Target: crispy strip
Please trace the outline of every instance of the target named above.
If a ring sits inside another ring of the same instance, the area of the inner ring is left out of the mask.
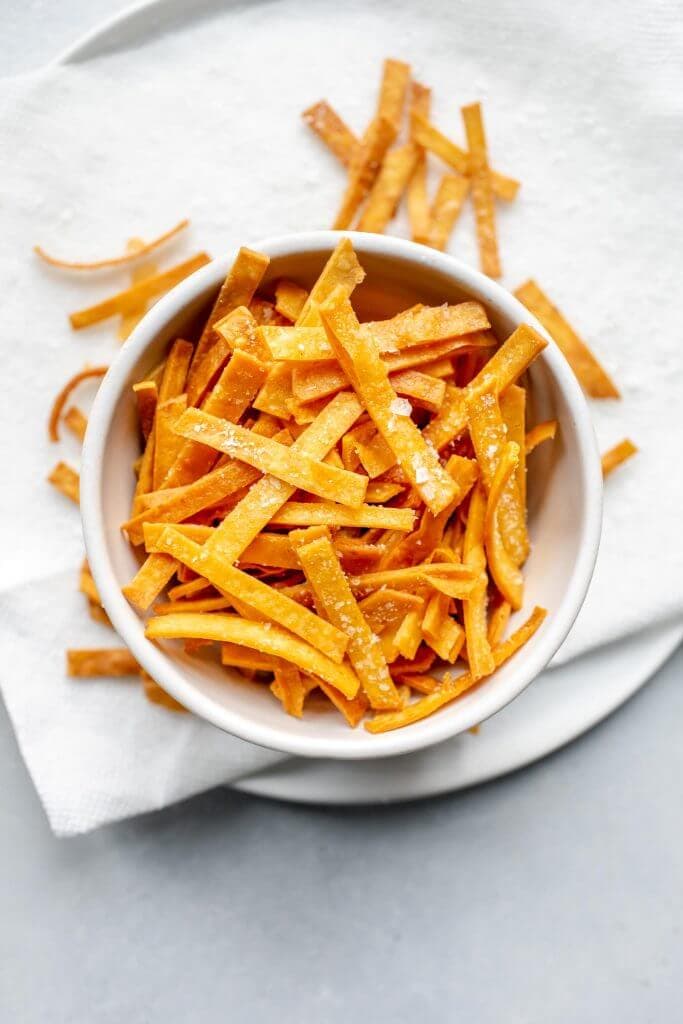
[[[96,270],[124,265],[146,256],[152,251],[161,246],[187,227],[190,223],[188,219],[183,219],[171,229],[149,242],[141,244],[142,246],[117,257],[103,259],[91,262],[69,261],[49,255],[40,245],[34,246],[34,252],[43,260],[53,266],[65,269],[79,271]]]
[[[455,144],[442,133],[424,116],[417,112],[413,115],[413,137],[416,142],[440,158],[459,174],[468,176],[471,172],[470,158],[468,152]],[[505,200],[513,200],[516,196],[520,183],[493,170],[491,174],[493,191],[496,196]]]
[[[396,136],[400,130],[407,92],[410,84],[410,66],[404,62],[389,58],[384,61],[383,73],[377,110],[378,117],[386,119],[393,127]]]
[[[92,306],[70,314],[69,319],[73,329],[78,330],[120,314],[125,314],[136,310],[142,303],[167,291],[210,261],[208,254],[202,252],[181,263],[134,285]]]
[[[262,337],[262,330],[252,312],[244,306],[240,306],[220,320],[214,326],[215,331],[228,342],[231,349],[238,348],[265,363],[270,361],[270,352]]]
[[[236,597],[250,608],[300,637],[338,663],[342,662],[348,640],[340,630],[325,622],[273,588],[231,565],[226,565],[222,559],[169,527],[157,541],[158,548],[206,578],[218,589],[230,598]]]
[[[381,116],[376,116],[370,123],[364,134],[359,147],[350,164],[349,171],[348,185],[343,197],[341,206],[333,224],[333,230],[345,230],[349,228],[361,204],[373,185],[385,155],[396,136],[396,129],[392,122]]]
[[[365,728],[372,733],[380,733],[403,727],[427,717],[471,688],[477,681],[469,671],[456,677],[446,676],[433,694],[421,698],[400,711],[383,713],[366,723]],[[542,623],[547,613],[544,609],[536,607],[527,621],[507,640],[496,647],[493,652],[494,667],[499,667],[519,650],[534,634]]]
[[[74,469],[61,460],[53,469],[47,478],[50,483],[66,497],[78,504],[80,499],[80,480],[79,475]]]
[[[428,119],[431,105],[431,90],[418,82],[412,81],[410,93],[410,139],[418,148],[419,155],[407,192],[407,205],[412,239],[417,242],[425,243],[428,236],[431,212],[427,191],[427,163],[424,148],[418,144],[413,131],[413,119],[416,113]]]
[[[179,613],[152,618],[146,625],[146,634],[150,639],[201,638],[221,642],[230,642],[287,660],[302,670],[330,683],[351,699],[358,692],[359,681],[350,668],[344,664],[337,664],[313,647],[276,625],[247,620],[237,616],[219,613],[213,614]]]
[[[58,427],[62,412],[73,390],[83,381],[87,379],[103,377],[109,366],[98,366],[96,367],[86,367],[71,378],[65,385],[56,397],[52,407],[48,423],[48,432],[50,439],[55,442],[59,440],[59,434]]]
[[[130,335],[145,314],[148,308],[148,301],[144,300],[137,308],[121,316],[117,332],[117,336],[120,341],[125,341]],[[137,284],[155,275],[159,272],[158,264],[153,260],[147,260],[132,269],[130,277],[131,286]],[[144,240],[137,238],[130,238],[127,244],[127,252],[137,255],[142,251],[145,245]]]
[[[360,399],[396,457],[404,472],[431,510],[436,514],[455,498],[455,485],[440,463],[437,453],[426,445],[422,435],[404,409],[405,400],[398,399],[389,381],[388,374],[379,354],[368,349],[359,335],[357,318],[348,300],[336,294],[320,308],[330,344]]]
[[[176,427],[179,421],[187,407],[187,395],[178,395],[159,403],[156,410],[155,429],[155,442],[153,464],[152,485],[155,490],[159,489],[177,458],[184,441],[176,434]]]
[[[188,409],[176,424],[176,432],[184,437],[197,440],[290,484],[332,501],[337,501],[355,508],[362,505],[367,485],[366,478],[314,460],[271,439],[259,436],[243,428],[194,409]]]
[[[349,167],[357,153],[360,146],[360,142],[351,130],[326,100],[321,100],[303,112],[302,118],[344,166]]]
[[[470,172],[472,181],[472,195],[482,271],[493,278],[499,278],[502,272],[500,263],[496,231],[494,198],[492,178],[488,163],[487,148],[480,102],[461,107],[462,115],[468,144]]]
[[[524,518],[526,519],[526,447],[525,443],[526,435],[525,429],[526,415],[526,389],[517,385],[512,385],[501,395],[499,404],[506,430],[507,441],[513,441],[517,444],[519,449],[517,467],[515,473],[523,511]]]
[[[129,602],[140,612],[145,612],[169,582],[175,573],[178,564],[174,559],[163,553],[149,554],[131,582],[122,588],[122,592]]]
[[[545,441],[554,439],[556,435],[558,425],[556,420],[550,420],[536,425],[525,434],[525,449],[527,457],[539,444]]]
[[[306,692],[301,674],[298,668],[290,663],[282,661],[276,665],[274,672],[274,680],[270,687],[271,691],[280,699],[286,713],[298,718],[302,718],[304,701]]]
[[[285,663],[276,658],[242,646],[236,643],[226,642],[221,645],[221,661],[224,665],[262,672],[273,672],[276,666]]]
[[[432,413],[438,412],[445,398],[446,385],[444,381],[412,369],[396,372],[390,376],[390,382],[397,394],[410,398],[413,404]]]
[[[512,479],[517,467],[519,454],[519,445],[511,440],[503,447],[489,492],[484,531],[489,571],[498,589],[505,600],[509,602],[513,610],[521,609],[523,598],[523,578],[518,566],[508,553],[502,539],[498,518],[498,513],[508,482]]]
[[[348,655],[364,690],[373,708],[395,708],[400,703],[396,689],[387,667],[378,638],[370,629],[357,604],[330,540],[324,536],[298,548],[298,556],[315,596],[316,604],[322,614],[348,637]]]
[[[403,195],[415,169],[419,154],[418,149],[411,142],[388,152],[385,156],[378,175],[369,196],[368,202],[358,224],[358,230],[381,233],[393,218]]]
[[[588,347],[534,280],[529,280],[513,292],[520,302],[539,320],[553,338],[569,363],[581,385],[588,395],[595,398],[619,398],[620,394],[615,384]]]
[[[422,640],[421,623],[424,603],[422,600],[422,607],[408,612],[399,624],[394,636],[394,643],[400,655],[410,660],[414,658]]]
[[[359,602],[359,607],[370,629],[375,633],[379,634],[388,628],[392,628],[399,625],[402,619],[411,611],[420,610],[423,605],[422,599],[417,595],[402,591],[389,588],[373,592]]]
[[[148,701],[171,711],[178,713],[188,713],[187,709],[159,686],[147,672],[141,669],[139,674],[142,682],[144,695]]]
[[[267,378],[253,403],[255,409],[285,420],[289,419],[291,415],[289,404],[293,397],[292,386],[292,372],[291,367],[284,363],[275,363],[269,370]]]
[[[638,449],[629,439],[625,439],[602,455],[602,467],[603,477],[606,477],[625,461],[637,453]]]
[[[308,298],[308,291],[293,281],[283,278],[276,283],[275,290],[275,307],[278,313],[294,323],[302,313]]]
[[[346,237],[341,239],[332,253],[312,289],[296,324],[297,327],[309,327],[321,324],[317,306],[330,296],[337,288],[341,288],[348,298],[365,277],[365,273],[358,260],[350,240]]]
[[[351,728],[355,728],[365,715],[369,705],[366,695],[361,691],[352,699],[347,698],[334,687],[321,680],[318,684],[321,690],[333,705],[344,717]]]
[[[511,613],[511,604],[503,599],[490,614],[487,635],[490,646],[493,648],[497,647],[502,641]]]
[[[432,205],[426,243],[432,247],[442,251],[446,249],[452,232],[463,208],[465,199],[470,188],[470,180],[460,175],[444,174],[441,179]]]
[[[154,607],[154,612],[158,615],[189,611],[205,613],[228,609],[233,607],[233,603],[228,597],[212,597],[193,600],[158,602]]]
[[[403,484],[379,481],[371,481],[368,485],[366,496],[366,501],[369,502],[383,503],[390,500],[402,492],[404,488]]]
[[[77,406],[71,406],[64,415],[64,423],[80,441],[84,440],[87,428],[88,420],[84,413]]]
[[[493,655],[488,641],[487,628],[487,593],[486,556],[484,542],[486,507],[486,497],[482,484],[478,483],[472,493],[465,531],[463,551],[463,561],[477,576],[477,584],[471,595],[463,604],[463,619],[470,671],[475,680],[490,674],[494,669]]]
[[[375,505],[363,505],[357,508],[351,508],[330,502],[293,502],[289,501],[273,514],[270,520],[273,525],[306,526],[336,526],[389,529],[403,531],[411,531],[414,521],[414,512],[410,509],[389,508]]]
[[[146,442],[151,433],[158,401],[158,389],[155,380],[145,380],[132,385],[137,404],[138,419],[143,438]]]
[[[163,370],[159,386],[158,403],[160,404],[185,392],[189,366],[192,358],[193,348],[191,343],[182,339],[176,339],[171,346]]]
[[[139,665],[127,649],[121,648],[113,649],[71,649],[66,651],[66,670],[68,676],[82,678],[107,677],[121,677],[139,673]]]
[[[78,589],[87,597],[90,602],[101,605],[101,599],[91,572],[87,560],[84,560],[79,575],[79,585]]]

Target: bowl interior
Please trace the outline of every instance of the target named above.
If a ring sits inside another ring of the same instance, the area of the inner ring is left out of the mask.
[[[362,727],[351,731],[337,714],[313,711],[300,721],[285,715],[266,687],[246,680],[218,664],[215,656],[189,658],[175,642],[157,647],[144,639],[144,624],[117,590],[134,575],[139,561],[119,527],[128,518],[134,483],[132,465],[140,453],[135,407],[130,386],[160,361],[170,340],[178,336],[195,337],[198,324],[218,289],[219,273],[179,312],[169,316],[126,376],[100,442],[102,458],[98,516],[104,529],[105,565],[97,574],[105,605],[123,638],[157,681],[191,709],[231,732],[259,743],[302,754],[348,757],[380,756],[422,746],[463,730],[484,719],[518,692],[544,665],[552,652],[542,651],[542,636],[566,597],[568,585],[585,542],[586,512],[585,474],[573,408],[550,360],[542,356],[531,369],[532,423],[554,416],[559,422],[559,438],[535,452],[529,466],[529,526],[533,549],[525,569],[525,606],[512,621],[522,621],[537,603],[549,609],[550,617],[519,658],[511,660],[487,682],[435,716],[401,731],[372,737]],[[504,339],[523,319],[515,302],[490,304],[476,282],[465,291],[446,268],[405,255],[363,251],[362,241],[356,248],[368,276],[353,297],[360,319],[384,318],[417,302],[436,304],[474,298],[485,302],[497,336]],[[329,244],[313,251],[274,255],[268,273],[268,282],[284,275],[310,287],[331,251]]]

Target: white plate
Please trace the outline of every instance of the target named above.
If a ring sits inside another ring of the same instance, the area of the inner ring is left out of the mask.
[[[294,759],[240,781],[235,787],[251,794],[310,803],[366,803],[420,798],[466,787],[517,769],[561,747],[583,733],[620,706],[641,687],[674,651],[683,636],[683,622],[658,627],[589,655],[560,668],[546,672],[511,705],[484,724],[478,736],[466,734],[430,750],[381,761],[341,762]],[[133,6],[85,35],[58,58],[56,63],[76,63],[140,42],[143,37],[179,28],[224,3],[188,5],[182,0],[152,0]]]

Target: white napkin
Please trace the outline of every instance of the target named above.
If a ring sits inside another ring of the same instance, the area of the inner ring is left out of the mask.
[[[435,88],[434,120],[458,138],[460,103],[483,99],[493,163],[524,182],[518,202],[500,209],[501,246],[508,287],[534,275],[594,347],[622,389],[623,401],[591,404],[603,449],[628,434],[642,449],[607,485],[603,543],[589,599],[557,662],[656,621],[683,613],[683,547],[679,538],[683,480],[679,469],[681,349],[676,293],[683,213],[680,194],[681,63],[672,52],[675,2],[548,5],[541,0],[481,5],[434,0],[427,14],[411,0],[306,4],[285,1],[237,7],[98,61],[3,81],[0,89],[2,348],[0,428],[3,450],[0,682],[25,758],[55,830],[66,834],[167,803],[272,762],[277,755],[241,743],[197,721],[147,706],[139,691],[121,682],[64,680],[62,648],[111,641],[86,619],[74,585],[82,549],[77,511],[43,482],[57,458],[77,459],[77,444],[49,445],[44,419],[57,388],[86,361],[108,361],[118,349],[110,324],[74,335],[65,314],[123,286],[126,273],[71,276],[40,265],[29,250],[37,240],[56,253],[84,258],[118,251],[128,235],[152,236],[186,214],[193,219],[192,235],[164,255],[165,260],[206,247],[215,254],[268,235],[330,225],[343,185],[343,172],[300,122],[300,110],[325,94],[360,133],[375,101],[381,59],[389,54],[412,61],[417,76]],[[450,251],[476,264],[474,234],[469,211],[456,229]]]

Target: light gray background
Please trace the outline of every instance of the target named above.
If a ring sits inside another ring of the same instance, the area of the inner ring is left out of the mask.
[[[216,791],[161,813],[105,829],[79,839],[57,841],[51,835],[16,747],[4,710],[0,712],[0,833],[3,837],[0,879],[0,1021],[4,1024],[141,1024],[145,1022],[298,1022],[403,1021],[550,1024],[646,1024],[680,1020],[683,900],[682,803],[683,653],[681,649],[650,685],[606,723],[555,756],[505,779],[462,794],[399,807],[341,811],[282,805]],[[39,66],[90,27],[126,5],[118,0],[0,0],[2,35],[0,73],[16,73]]]

